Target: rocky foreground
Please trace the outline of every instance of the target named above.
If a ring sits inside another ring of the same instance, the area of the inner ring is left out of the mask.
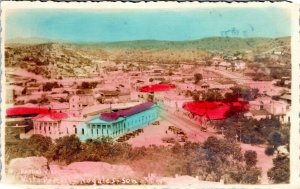
[[[29,157],[25,158],[18,158],[11,160],[7,168],[6,183],[20,184],[49,185],[137,185],[146,184],[189,185],[198,185],[213,186],[222,184],[223,183],[201,181],[196,178],[188,176],[164,177],[159,177],[151,174],[146,177],[140,177],[129,165],[114,165],[103,162],[92,162],[88,161],[82,162],[76,162],[63,166],[55,164],[50,164],[46,158],[42,157]]]
[[[138,176],[129,166],[125,165],[113,165],[103,162],[75,162],[65,166],[62,166],[54,164],[49,164],[46,158],[42,157],[28,157],[26,158],[18,158],[11,160],[8,166],[7,177],[7,182],[11,183],[28,184],[52,184],[75,185],[84,185],[95,184],[99,185],[106,184],[138,184],[147,183],[147,181]]]

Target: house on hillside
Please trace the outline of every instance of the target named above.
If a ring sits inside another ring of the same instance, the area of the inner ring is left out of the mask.
[[[271,100],[270,102],[265,104],[264,106],[267,111],[274,115],[278,116],[285,115],[289,109],[289,104],[287,102],[283,101],[279,101]]]
[[[243,115],[247,118],[252,118],[258,120],[269,118],[271,117],[271,114],[267,111],[263,109],[259,109],[261,110],[251,110]]]
[[[227,69],[231,67],[231,63],[226,61],[222,61],[224,62],[219,63],[218,67],[219,65],[219,67],[227,70]]]
[[[220,64],[219,63],[223,61],[223,58],[219,56],[216,56],[212,58],[212,65],[216,66]]]

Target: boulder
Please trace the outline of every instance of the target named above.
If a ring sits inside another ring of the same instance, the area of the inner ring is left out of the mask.
[[[8,166],[7,173],[7,180],[8,182],[19,183],[38,184],[42,182],[48,176],[49,172],[49,165],[47,159],[43,157],[27,157],[25,158],[16,158],[11,160]]]
[[[12,159],[9,164],[6,178],[8,183],[23,184],[42,184],[51,185],[55,184],[62,185],[85,185],[100,184],[98,185],[111,184],[113,185],[118,184],[136,184],[141,178],[132,170],[130,166],[126,165],[113,165],[108,163],[102,162],[92,162],[88,161],[82,162],[76,162],[66,165],[49,164],[46,158],[42,157],[28,157],[26,158],[20,158]]]
[[[108,163],[102,162],[94,162],[86,161],[84,162],[75,162],[65,166],[54,165],[50,165],[51,176],[52,180],[57,181],[56,185],[57,184],[73,184],[77,185],[86,184],[95,184],[95,180],[103,182],[111,182],[114,180],[119,180],[133,178],[138,178],[137,174],[130,167],[126,165],[113,165]]]

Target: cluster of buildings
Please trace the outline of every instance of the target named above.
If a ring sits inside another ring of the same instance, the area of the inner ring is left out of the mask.
[[[142,65],[135,63],[125,64],[121,63],[117,64],[110,62],[100,61],[96,68],[91,76],[57,79],[50,79],[40,80],[27,77],[22,79],[13,72],[6,72],[8,78],[6,100],[8,107],[37,107],[49,110],[44,114],[34,113],[29,115],[19,114],[9,116],[7,122],[20,128],[25,138],[28,131],[32,130],[32,134],[41,134],[55,139],[67,135],[75,134],[82,140],[93,139],[105,136],[116,138],[128,132],[142,128],[150,124],[159,117],[159,104],[149,102],[156,102],[175,109],[181,109],[185,103],[194,100],[190,94],[186,96],[187,92],[217,90],[223,95],[238,83],[232,79],[226,79],[208,69],[203,69],[191,64],[174,65],[162,65],[158,64]],[[277,116],[284,123],[290,123],[290,113],[291,99],[289,89],[277,86],[271,81],[250,81],[242,81],[248,87],[258,89],[260,96],[249,103],[250,108],[244,115],[258,120],[272,116]],[[222,58],[214,57],[212,66],[224,67],[224,72],[231,72],[231,68],[227,71],[225,66],[234,66],[234,70],[244,70],[246,63],[239,59],[232,60],[229,64]],[[203,78],[195,83],[195,73],[201,74]],[[45,91],[45,86],[50,84],[54,86]],[[167,90],[160,90],[162,86]],[[274,99],[275,95],[279,99]],[[286,91],[283,95],[282,90]]]
[[[90,139],[94,139],[104,137],[116,138],[131,131],[143,128],[156,120],[159,115],[159,109],[157,104],[151,102],[137,103],[105,104],[101,104],[88,107],[83,107],[78,96],[73,96],[71,99],[69,110],[63,112],[45,108],[37,108],[29,110],[23,107],[15,107],[8,109],[9,113],[9,118],[6,120],[15,123],[14,127],[21,129],[21,137],[27,138],[32,134],[39,134],[53,138],[51,139],[56,139],[60,137],[71,135],[75,135],[83,141]],[[25,135],[32,127],[32,133]]]
[[[245,70],[246,68],[246,63],[238,57],[232,57],[226,58],[218,56],[212,58],[212,66],[216,67],[214,68],[219,68],[227,70],[227,69],[236,70]]]

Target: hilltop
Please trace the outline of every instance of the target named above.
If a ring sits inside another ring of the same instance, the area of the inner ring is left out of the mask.
[[[290,42],[290,37],[274,38],[249,38],[227,37],[208,37],[210,38],[205,38],[197,40],[185,41],[170,41],[148,40],[124,41],[117,42],[95,43],[82,43],[78,45],[85,46],[90,46],[111,49],[109,48],[118,49],[158,49],[184,50],[201,49],[206,51],[225,52],[245,51],[250,50],[266,50],[280,46],[289,46]]]
[[[150,40],[128,41],[115,42],[95,43],[73,43],[60,41],[60,42],[51,41],[44,39],[34,39],[30,42],[28,40],[20,40],[19,43],[5,43],[5,66],[10,67],[22,68],[34,73],[43,75],[48,78],[52,76],[68,76],[81,75],[89,70],[82,70],[84,66],[87,69],[95,69],[97,60],[110,60],[119,63],[129,63],[134,62],[144,64],[160,63],[165,64],[183,64],[187,63],[203,65],[208,64],[213,56],[220,55],[227,55],[242,54],[243,59],[253,60],[253,57],[264,56],[270,57],[275,51],[284,52],[285,62],[290,62],[290,37],[276,38],[238,38],[212,37],[189,41],[164,41]]]
[[[196,40],[182,41],[174,41],[152,40],[138,40],[130,41],[108,42],[93,42],[87,43],[83,42],[81,43],[71,42],[59,40],[54,40],[39,38],[27,38],[13,39],[7,42],[7,44],[31,44],[54,43],[69,44],[75,45],[81,47],[93,47],[107,49],[144,49],[153,50],[155,49],[160,50],[164,49],[165,50],[169,49],[172,50],[184,50],[201,49],[206,51],[223,52],[247,51],[251,50],[266,51],[269,49],[281,46],[290,46],[290,37],[272,38],[265,38],[261,37],[253,38],[226,37],[225,37],[209,37]]]

